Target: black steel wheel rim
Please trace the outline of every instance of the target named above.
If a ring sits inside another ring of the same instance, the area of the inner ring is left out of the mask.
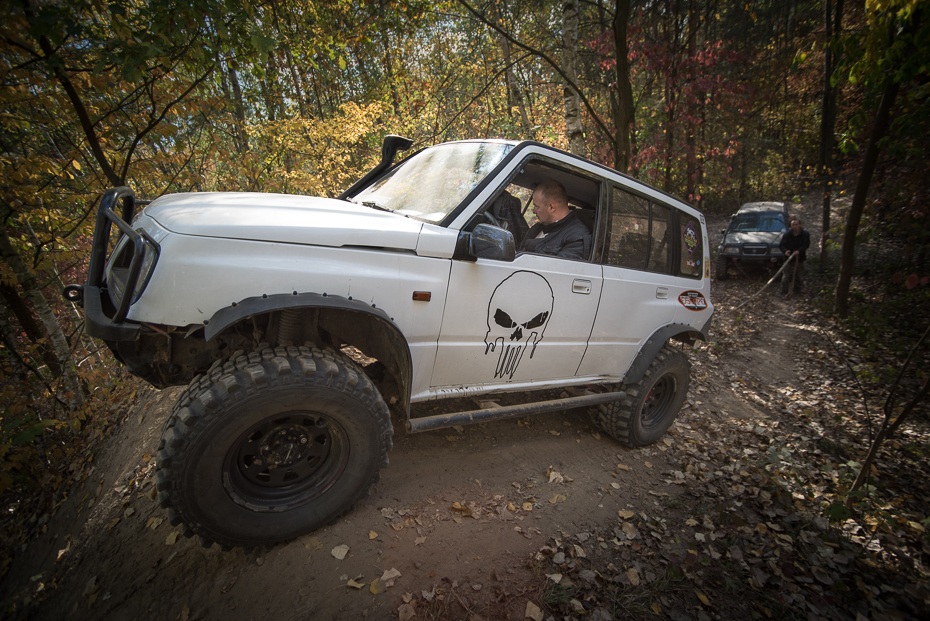
[[[265,418],[251,427],[237,439],[227,453],[223,470],[224,487],[234,502],[253,511],[281,511],[296,508],[317,498],[333,485],[345,469],[349,454],[349,445],[346,433],[339,424],[317,412],[305,411],[291,411]]]
[[[660,423],[666,414],[674,398],[677,388],[677,383],[675,377],[669,373],[660,378],[650,390],[645,399],[642,408],[642,414],[641,419],[643,427],[648,428],[652,427]]]

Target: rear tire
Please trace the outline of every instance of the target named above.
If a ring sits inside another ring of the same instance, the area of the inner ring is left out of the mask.
[[[184,524],[184,535],[200,535],[203,541],[248,548],[290,540],[334,521],[365,495],[387,463],[393,432],[388,409],[373,383],[356,364],[340,353],[302,347],[264,349],[215,363],[207,374],[194,379],[178,401],[166,425],[158,453],[157,486],[160,504],[168,510],[172,525]]]
[[[605,432],[622,444],[631,448],[653,444],[662,437],[677,417],[686,397],[690,381],[690,363],[684,353],[666,344],[654,358],[642,379],[638,382],[621,385],[620,389],[627,393],[627,399],[598,406],[598,422]]]

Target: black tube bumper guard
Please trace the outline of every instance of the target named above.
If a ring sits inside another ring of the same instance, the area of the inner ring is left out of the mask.
[[[66,300],[82,305],[85,312],[85,328],[88,335],[108,341],[134,341],[139,338],[140,324],[125,322],[139,278],[145,254],[145,242],[140,234],[129,226],[134,214],[136,201],[133,191],[127,187],[118,187],[105,192],[98,210],[86,285],[68,285],[62,294]],[[122,235],[128,236],[134,247],[123,297],[111,318],[104,310],[104,297],[108,296],[104,274],[111,228],[114,223]],[[122,202],[121,216],[117,214],[114,209],[118,202]]]

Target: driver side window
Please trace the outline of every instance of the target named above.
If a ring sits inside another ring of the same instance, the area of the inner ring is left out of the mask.
[[[572,260],[590,261],[594,246],[593,237],[597,220],[596,210],[599,200],[600,183],[550,162],[536,159],[523,162],[516,173],[479,213],[478,220],[509,231],[513,234],[518,253],[544,254]],[[540,199],[537,206],[533,201],[534,195]]]

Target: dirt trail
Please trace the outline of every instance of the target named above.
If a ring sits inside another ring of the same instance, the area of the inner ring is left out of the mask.
[[[663,516],[694,503],[676,477],[686,442],[713,443],[690,418],[700,411],[734,422],[774,416],[786,406],[785,395],[799,378],[796,361],[819,337],[796,316],[804,300],[787,301],[767,292],[760,303],[771,308],[771,318],[734,357],[717,357],[711,347],[692,353],[693,378],[686,408],[669,434],[654,447],[626,450],[600,431],[583,410],[414,435],[405,434],[402,421],[395,420],[395,444],[389,464],[370,494],[339,522],[290,543],[268,549],[223,551],[179,536],[154,498],[154,455],[162,425],[179,390],[153,391],[97,451],[98,461],[82,487],[75,488],[48,524],[48,531],[25,545],[0,587],[6,619],[180,619],[394,619],[407,599],[416,604],[419,618],[523,618],[528,601],[539,604],[552,557],[536,556],[542,548],[572,538],[580,555],[601,554],[621,568],[637,558],[603,533],[618,525],[618,510]],[[766,280],[738,278],[714,289],[715,298],[737,300],[757,290]],[[370,583],[392,568],[401,573],[391,586]],[[332,552],[342,544],[350,549],[341,561]]]

